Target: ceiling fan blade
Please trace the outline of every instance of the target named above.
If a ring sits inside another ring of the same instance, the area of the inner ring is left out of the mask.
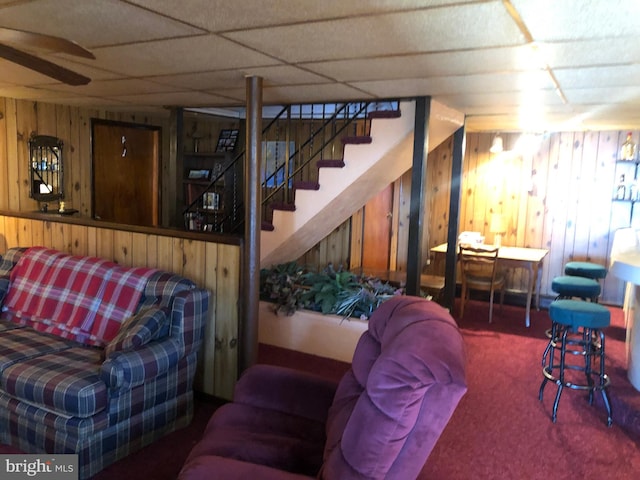
[[[23,46],[26,48],[33,47],[91,59],[95,59],[95,57],[91,52],[74,42],[60,37],[3,27],[0,27],[0,42],[19,46]]]
[[[32,55],[15,49],[5,45],[0,44],[0,57],[4,58],[10,61],[45,75],[69,85],[76,86],[88,84],[92,80],[82,75],[55,64]]]

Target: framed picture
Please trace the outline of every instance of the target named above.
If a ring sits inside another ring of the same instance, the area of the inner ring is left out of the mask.
[[[239,133],[239,129],[224,129],[220,131],[216,152],[222,152],[233,151],[235,147],[238,137]]]
[[[220,195],[215,192],[205,192],[203,195],[203,209],[210,210],[220,210]]]
[[[209,169],[189,169],[187,173],[187,178],[190,180],[209,180],[211,177],[211,170]]]

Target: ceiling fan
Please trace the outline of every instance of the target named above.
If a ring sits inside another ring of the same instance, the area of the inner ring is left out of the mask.
[[[92,80],[85,76],[21,50],[5,44],[18,45],[27,49],[33,48],[62,53],[92,59],[96,59],[92,53],[74,42],[61,37],[14,29],[4,27],[0,27],[0,57],[72,86],[85,85]]]

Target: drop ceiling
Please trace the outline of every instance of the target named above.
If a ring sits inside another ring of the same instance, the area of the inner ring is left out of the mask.
[[[4,60],[0,60],[0,97],[120,110],[151,110],[174,106],[186,107],[235,108],[245,105],[245,76],[262,76],[264,104],[275,104],[428,96],[464,114],[469,131],[640,129],[640,2],[636,0],[193,0],[171,1],[149,0],[0,0],[0,26],[66,37],[93,51],[96,60],[80,59],[55,52],[29,51],[93,79],[87,86],[70,87]]]

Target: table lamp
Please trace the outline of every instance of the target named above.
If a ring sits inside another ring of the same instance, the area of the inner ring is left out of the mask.
[[[500,248],[501,244],[501,236],[506,230],[504,219],[503,215],[495,213],[491,215],[490,225],[489,232],[494,234],[494,245]]]

